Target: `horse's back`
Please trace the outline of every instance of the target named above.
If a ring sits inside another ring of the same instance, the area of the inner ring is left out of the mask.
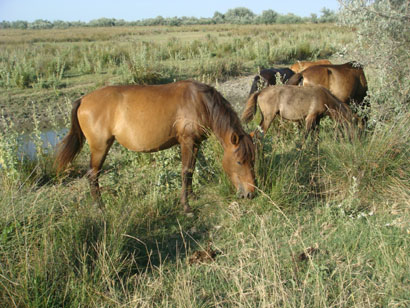
[[[328,99],[324,91],[323,87],[319,86],[301,87],[293,85],[279,85],[267,88],[262,91],[258,98],[258,103],[263,113],[279,113],[284,118],[295,121],[303,119],[306,116],[311,113],[323,113],[325,110],[325,105]]]
[[[338,65],[331,65],[329,64],[325,65],[311,66],[300,73],[303,77],[303,85],[321,85],[328,89],[340,100],[345,103],[348,103],[349,99],[356,99],[362,101],[367,91],[367,84],[363,69],[360,67],[354,67],[351,62]]]
[[[308,68],[309,67],[320,65],[332,64],[329,60],[325,59],[321,59],[323,60],[311,61],[299,61],[293,64],[290,68],[293,72],[297,73],[302,71]]]
[[[141,86],[137,85],[123,86],[110,86],[95,91],[83,97],[78,113],[79,122],[87,139],[103,141],[108,138],[115,137],[119,143],[132,150],[146,152],[155,151],[169,147],[178,142],[178,135],[189,129],[196,120],[198,107],[191,102],[195,99],[195,93],[192,89],[193,83],[187,82],[180,82],[170,84],[154,86]]]

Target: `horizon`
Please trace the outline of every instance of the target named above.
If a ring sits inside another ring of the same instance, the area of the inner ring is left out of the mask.
[[[273,10],[281,15],[292,14],[301,17],[308,17],[314,14],[321,16],[321,10],[325,8],[336,12],[340,7],[337,0],[321,0],[309,2],[302,0],[292,0],[285,2],[261,0],[257,2],[247,0],[245,1],[220,1],[210,0],[205,3],[194,3],[184,0],[177,0],[170,4],[167,0],[149,1],[142,1],[120,0],[114,2],[107,0],[95,1],[83,1],[77,0],[65,1],[37,0],[35,6],[30,0],[0,0],[0,21],[6,21],[10,22],[19,21],[33,22],[38,20],[74,22],[79,21],[84,22],[104,18],[120,20],[122,19],[128,22],[155,18],[160,16],[164,18],[182,17],[207,18],[212,18],[216,12],[224,14],[229,10],[241,7],[245,7],[258,16],[265,10]]]

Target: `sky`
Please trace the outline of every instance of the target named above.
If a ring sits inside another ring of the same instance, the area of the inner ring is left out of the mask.
[[[91,20],[105,17],[108,18],[123,19],[127,21],[132,21],[153,18],[158,16],[167,17],[180,17],[184,16],[193,17],[212,17],[216,11],[224,14],[230,9],[238,7],[246,7],[256,14],[261,14],[263,10],[271,9],[281,14],[292,13],[302,17],[309,16],[312,12],[320,16],[321,9],[325,7],[332,10],[337,11],[339,6],[338,0],[245,0],[241,1],[225,0],[204,0],[200,1],[190,0],[73,0],[0,0],[0,21],[11,21],[22,20],[31,22],[37,19],[43,19],[51,21],[59,20],[68,21],[82,21],[87,22]]]

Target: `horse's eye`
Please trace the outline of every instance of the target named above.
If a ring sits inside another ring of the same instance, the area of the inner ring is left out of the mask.
[[[243,164],[239,161],[237,161],[238,166],[239,165],[241,165]]]

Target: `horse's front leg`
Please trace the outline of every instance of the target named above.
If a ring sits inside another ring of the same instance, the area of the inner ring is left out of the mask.
[[[199,145],[192,141],[186,142],[181,143],[181,150],[182,170],[181,174],[182,178],[181,203],[184,208],[185,213],[190,213],[193,211],[189,205],[188,196],[193,194],[192,187],[192,178],[195,166],[196,159],[199,147]]]

